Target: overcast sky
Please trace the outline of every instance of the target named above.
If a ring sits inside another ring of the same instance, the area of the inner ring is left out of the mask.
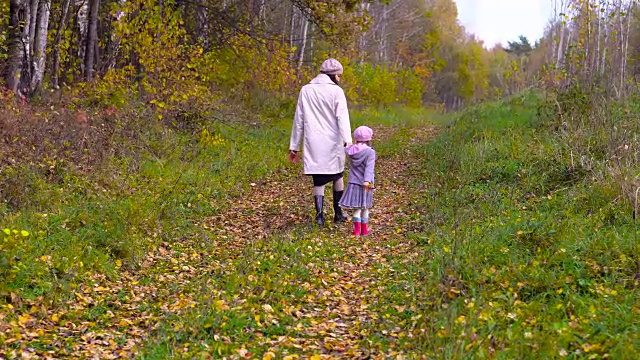
[[[508,41],[516,40],[521,35],[526,35],[532,44],[542,37],[546,25],[552,14],[552,0],[454,0],[457,4],[460,22],[469,32],[474,33],[477,37],[485,42],[485,47],[489,48],[498,43],[506,45]]]

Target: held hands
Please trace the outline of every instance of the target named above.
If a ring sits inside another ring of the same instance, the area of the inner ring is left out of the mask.
[[[374,187],[374,184],[366,181],[363,184],[364,188],[365,186],[365,191],[367,192],[371,191]]]

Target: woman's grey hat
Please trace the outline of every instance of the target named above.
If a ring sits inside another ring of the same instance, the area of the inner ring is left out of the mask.
[[[330,59],[325,60],[322,65],[320,70],[322,74],[333,75],[341,75],[343,72],[343,67],[339,61],[333,58],[328,58]]]

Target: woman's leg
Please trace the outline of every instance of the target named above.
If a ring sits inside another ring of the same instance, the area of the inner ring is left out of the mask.
[[[333,200],[334,218],[334,222],[338,223],[339,222],[343,222],[347,220],[347,217],[343,215],[342,210],[339,205],[341,199],[344,191],[344,184],[343,177],[341,177],[333,182]]]
[[[314,196],[314,201],[316,213],[316,221],[318,225],[323,226],[325,221],[324,217],[323,208],[324,198],[325,184],[320,186],[314,186],[313,192]]]
[[[333,184],[333,191],[344,191],[344,182],[343,177],[340,177],[340,178],[334,181]]]

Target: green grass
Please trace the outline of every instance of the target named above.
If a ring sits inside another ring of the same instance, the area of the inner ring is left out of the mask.
[[[631,216],[631,206],[619,198],[619,191],[614,181],[593,181],[602,175],[572,166],[564,139],[547,127],[544,119],[536,116],[540,101],[534,94],[474,108],[461,113],[434,142],[416,148],[423,160],[419,176],[425,192],[420,197],[421,228],[411,236],[426,248],[425,258],[409,269],[418,275],[407,278],[406,284],[420,287],[412,301],[423,306],[424,326],[430,330],[405,343],[407,349],[414,349],[445,358],[484,358],[493,353],[500,358],[600,358],[606,355],[613,358],[633,358],[640,348],[637,281],[639,249],[637,239],[637,226]],[[388,301],[393,303],[398,284],[391,284]]]
[[[424,126],[425,112],[405,109],[371,110],[353,114],[353,125],[386,125],[396,129],[390,140],[373,143],[383,160],[411,151],[421,161],[406,173],[415,191],[397,194],[409,205],[397,226],[406,232],[406,239],[391,240],[390,248],[405,240],[418,246],[417,256],[390,253],[385,259],[389,266],[375,265],[371,270],[384,275],[371,297],[368,309],[377,319],[363,326],[361,346],[390,354],[396,351],[433,358],[458,359],[493,357],[503,359],[550,358],[586,359],[597,358],[632,359],[640,350],[640,311],[637,225],[632,217],[632,206],[620,196],[620,186],[600,167],[587,168],[570,159],[574,146],[553,127],[554,120],[539,116],[543,101],[538,94],[526,94],[433,120],[440,126],[439,136],[427,143],[412,142],[416,129]],[[174,241],[211,235],[197,226],[202,217],[225,211],[229,197],[242,192],[252,180],[286,171],[285,157],[291,120],[283,117],[267,127],[236,129],[213,122],[206,124],[226,142],[203,146],[196,135],[150,128],[144,150],[110,158],[95,174],[85,175],[63,170],[56,179],[44,179],[28,167],[11,170],[24,181],[28,202],[20,212],[5,206],[0,214],[2,226],[18,232],[3,237],[0,270],[5,279],[3,291],[29,298],[40,296],[73,296],[78,286],[98,272],[116,278],[122,270],[136,271],[151,247],[170,242],[177,260],[189,256],[193,250]],[[255,243],[236,254],[219,254],[211,243],[202,244],[206,256],[195,279],[156,283],[174,265],[160,266],[139,283],[158,285],[158,299],[139,311],[162,314],[139,355],[144,359],[230,357],[243,346],[259,357],[270,350],[280,355],[311,352],[281,343],[275,352],[267,342],[296,335],[312,323],[294,312],[302,305],[310,306],[332,274],[345,255],[345,246],[359,246],[328,233],[305,232],[304,225]],[[83,312],[81,321],[108,322],[108,301]],[[175,306],[185,300],[179,316],[161,309],[163,305]],[[113,293],[109,302],[131,294]]]
[[[3,189],[5,196],[22,199],[18,208],[5,203],[0,206],[0,229],[29,231],[29,236],[15,235],[0,237],[3,253],[0,257],[0,274],[3,278],[0,293],[6,294],[12,292],[31,298],[46,293],[49,297],[62,284],[77,282],[98,271],[117,278],[119,265],[133,270],[144,258],[147,251],[161,242],[193,236],[198,219],[222,211],[228,204],[227,198],[240,194],[252,181],[286,168],[286,145],[288,138],[289,119],[275,119],[268,126],[254,127],[239,125],[228,126],[205,118],[202,124],[212,134],[218,135],[223,141],[204,143],[199,132],[174,131],[159,124],[128,124],[141,133],[137,143],[124,137],[114,139],[118,144],[114,155],[106,158],[91,174],[82,173],[63,163],[57,163],[53,178],[40,171],[38,165],[24,164],[3,170],[3,177],[20,179],[13,187]]]

